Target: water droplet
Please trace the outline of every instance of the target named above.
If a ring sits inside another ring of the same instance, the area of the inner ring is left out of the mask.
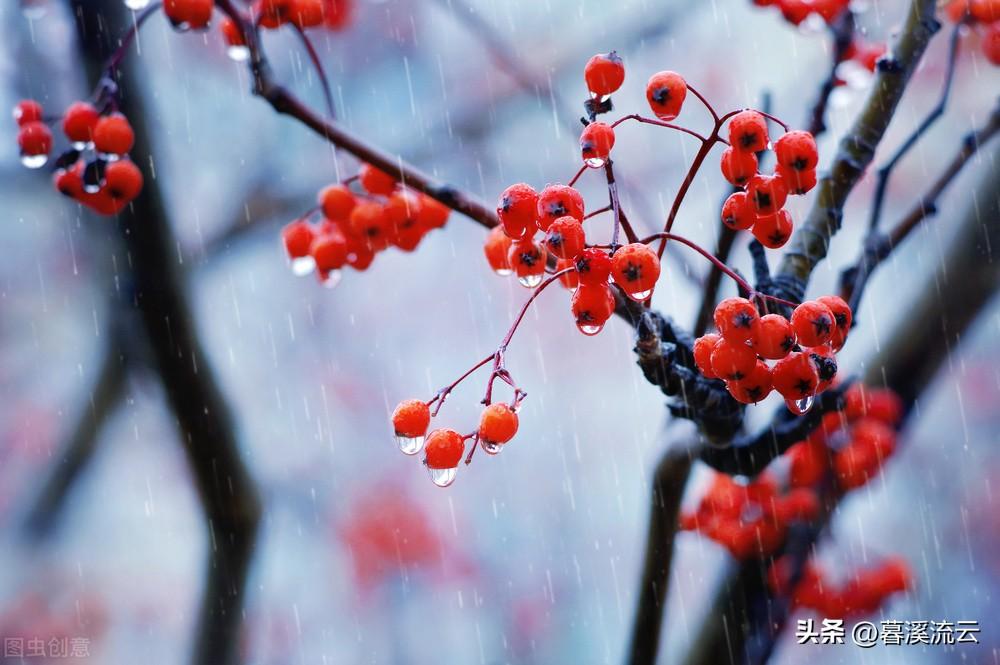
[[[439,487],[447,487],[453,483],[457,474],[457,467],[450,468],[445,468],[441,469],[429,468],[429,472],[433,483]]]
[[[81,152],[87,149],[91,145],[86,142],[81,142],[72,142],[72,148],[77,151]]]
[[[824,18],[817,13],[813,12],[808,15],[806,19],[801,22],[798,27],[800,32],[803,34],[814,34],[824,32],[827,28],[827,24]]]
[[[503,277],[505,277],[510,275],[514,272],[510,269],[498,269],[494,271],[496,275]]]
[[[504,444],[497,443],[484,441],[480,441],[483,450],[490,455],[494,455],[498,454],[501,450]]]
[[[250,51],[248,47],[241,45],[235,45],[227,47],[227,54],[230,59],[237,62],[243,62],[249,59],[250,55]]]
[[[423,448],[425,437],[423,436],[411,437],[400,436],[398,434],[395,438],[400,450],[407,455],[414,455],[420,452]]]
[[[304,256],[302,257],[298,257],[291,260],[291,266],[293,274],[297,276],[304,276],[313,272],[315,268],[315,260],[310,256]]]
[[[606,160],[602,158],[589,158],[584,160],[586,165],[591,168],[601,168],[606,164]]]
[[[333,289],[340,283],[342,276],[341,270],[331,270],[323,274],[320,279],[322,286],[329,289]]]
[[[652,289],[648,289],[648,290],[631,293],[628,294],[631,299],[641,302],[646,300],[652,295],[653,291]]]
[[[765,149],[773,151],[773,143],[769,140],[766,144]]]
[[[150,4],[150,0],[123,0],[126,7],[134,11],[136,11],[144,9]]]
[[[802,399],[796,400],[786,399],[785,403],[787,407],[793,414],[801,416],[809,412],[815,403],[815,397],[811,395]]]
[[[39,155],[21,155],[21,161],[22,165],[30,169],[37,169],[43,167],[48,161],[48,154],[41,154]]]
[[[99,153],[98,156],[99,158],[104,160],[109,163],[121,160],[121,155],[112,153]]]
[[[847,87],[854,90],[863,90],[867,88],[871,85],[874,76],[872,72],[862,65],[853,60],[848,60],[839,64],[836,71],[837,76],[844,81]]]
[[[43,18],[47,13],[48,9],[44,0],[27,0],[22,3],[22,14],[29,20],[37,20]]]
[[[94,194],[99,192],[101,188],[100,183],[88,183],[84,182],[83,189],[86,193]]]
[[[519,276],[518,281],[521,285],[527,288],[535,288],[540,284],[543,278],[541,274],[530,274],[532,275]]]
[[[592,336],[596,335],[601,332],[604,326],[603,324],[599,325],[587,324],[576,324],[581,333],[588,336]]]

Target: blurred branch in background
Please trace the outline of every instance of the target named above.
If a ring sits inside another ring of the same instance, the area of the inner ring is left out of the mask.
[[[810,112],[806,128],[813,136],[818,136],[826,131],[827,127],[825,119],[831,95],[838,84],[839,78],[837,74],[839,66],[843,61],[854,41],[856,29],[856,19],[852,10],[848,9],[829,27],[832,38],[831,51],[831,64],[829,73],[822,83],[815,102]]]

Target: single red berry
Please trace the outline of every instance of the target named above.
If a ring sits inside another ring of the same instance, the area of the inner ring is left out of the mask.
[[[722,208],[721,216],[723,224],[729,228],[735,230],[745,230],[751,228],[755,223],[756,219],[756,215],[745,192],[740,191],[732,194],[727,198]]]
[[[144,182],[142,172],[134,163],[127,159],[122,159],[109,163],[105,171],[105,187],[109,195],[116,200],[128,202],[134,200],[141,191]]]
[[[612,256],[612,275],[615,282],[625,293],[635,300],[642,301],[650,297],[660,274],[660,262],[655,252],[646,245],[641,243],[632,243],[619,248]]]
[[[618,90],[624,81],[625,75],[624,63],[614,50],[609,53],[595,55],[586,63],[584,71],[584,78],[589,91],[599,97],[609,95]]]
[[[214,0],[164,0],[163,10],[168,19],[176,26],[184,26],[194,29],[203,29],[209,24],[214,6]]]
[[[750,152],[759,152],[765,150],[768,144],[768,132],[766,118],[757,111],[747,110],[738,113],[729,120],[729,141],[731,146],[739,150]]]
[[[780,137],[774,145],[774,150],[778,165],[788,169],[800,172],[814,170],[818,163],[818,150],[813,135],[807,131],[796,130],[787,132]]]
[[[340,269],[346,264],[348,255],[348,241],[338,229],[319,235],[314,239],[310,247],[310,253],[315,261],[317,269],[321,274]]]
[[[319,26],[324,23],[324,5],[323,0],[291,0],[289,15],[289,21],[294,25],[303,29]]]
[[[660,120],[670,121],[676,118],[680,112],[687,93],[687,87],[686,82],[680,74],[672,71],[662,71],[652,75],[646,85],[646,97],[652,111]]]
[[[981,47],[983,53],[989,61],[994,65],[1000,66],[1000,22],[996,22],[986,28],[982,36]]]
[[[53,140],[51,132],[47,126],[41,122],[35,121],[24,123],[20,128],[17,139],[21,155],[25,157],[35,157],[48,155],[52,148]]]
[[[742,343],[752,339],[759,314],[756,307],[747,299],[733,296],[718,303],[714,311],[714,322],[722,337],[735,343]]]
[[[245,47],[246,43],[242,33],[239,27],[232,19],[227,16],[222,19],[219,24],[220,31],[227,46],[230,47]]]
[[[791,214],[786,209],[781,209],[774,214],[757,217],[752,230],[754,237],[765,247],[772,249],[777,249],[783,246],[790,239],[793,229]]]
[[[395,189],[397,184],[397,180],[394,176],[382,171],[370,164],[366,163],[361,165],[358,174],[358,178],[361,185],[369,194],[389,196]]]
[[[99,118],[93,130],[93,138],[96,151],[107,154],[122,155],[130,151],[134,143],[134,133],[130,124],[125,116],[118,112]]]
[[[758,174],[751,177],[747,184],[747,194],[755,212],[758,216],[771,215],[784,207],[788,192],[787,186],[781,176]]]
[[[747,184],[751,177],[757,174],[758,160],[755,153],[736,149],[729,147],[722,154],[720,162],[721,171],[725,179],[733,185],[741,187]]]
[[[612,261],[610,256],[606,251],[595,248],[586,248],[575,259],[575,264],[581,284],[590,285],[606,285],[610,276],[612,268]]]
[[[424,194],[420,194],[417,215],[418,221],[421,226],[428,230],[443,228],[446,224],[451,212],[450,208],[436,199]]]
[[[808,301],[797,306],[792,314],[791,324],[798,341],[802,346],[813,347],[825,344],[830,340],[833,330],[836,325],[834,316],[829,307],[818,301]]]
[[[539,229],[546,232],[550,224],[557,219],[567,215],[573,217],[582,222],[584,217],[584,205],[583,198],[577,190],[571,187],[562,185],[549,185],[538,195],[537,204],[537,215],[536,222]]]
[[[19,101],[13,110],[13,116],[18,126],[22,126],[28,123],[35,122],[42,122],[44,115],[42,104],[34,100],[27,99]]]
[[[802,171],[798,171],[778,165],[776,169],[776,173],[786,185],[789,194],[796,195],[802,195],[812,190],[817,185],[817,174],[815,169]]]
[[[67,138],[73,143],[88,143],[93,140],[93,131],[101,116],[94,106],[86,102],[75,102],[68,107],[63,117],[62,128]]]
[[[795,444],[787,451],[786,455],[790,461],[789,472],[789,484],[793,487],[811,487],[822,480],[829,466],[829,450],[824,442],[818,441],[804,441]]]
[[[585,232],[581,223],[575,217],[565,216],[554,221],[547,230],[544,242],[546,249],[558,258],[563,259],[572,259],[582,252],[586,243]]]
[[[830,295],[817,298],[817,302],[824,304],[831,310],[836,324],[836,328],[830,342],[834,350],[838,350],[842,347],[851,328],[853,318],[851,310],[848,304],[841,298],[837,296]]]
[[[719,378],[713,370],[711,362],[711,355],[717,343],[721,338],[718,334],[708,333],[694,340],[693,353],[695,364],[703,375],[707,378]]]
[[[867,483],[869,479],[877,473],[881,463],[877,453],[874,449],[863,445],[859,446],[852,442],[836,452],[833,458],[833,468],[838,484],[842,489],[854,489]]]
[[[779,7],[785,20],[796,26],[800,25],[813,11],[812,0],[781,0]]]
[[[288,256],[292,259],[301,258],[309,255],[309,251],[314,238],[314,231],[312,226],[305,220],[300,219],[287,224],[282,231],[282,239]]]
[[[579,274],[576,269],[574,261],[570,259],[557,259],[556,264],[556,271],[561,273],[559,279],[562,286],[572,291],[577,289],[580,284]]]
[[[853,425],[851,432],[852,445],[869,448],[875,452],[880,460],[887,458],[896,450],[897,435],[894,428],[874,418],[863,418]]]
[[[802,352],[793,352],[776,363],[772,369],[773,388],[788,400],[800,400],[815,394],[819,379],[816,368],[809,355]]]
[[[951,22],[957,23],[964,19],[969,14],[969,6],[970,0],[948,0],[944,8],[944,13]]]
[[[984,24],[990,24],[1000,21],[1000,0],[970,0],[969,5],[969,10],[973,18]]]
[[[509,405],[502,403],[488,405],[482,412],[478,432],[480,441],[489,444],[503,444],[511,440],[515,435],[518,429],[518,417],[516,413]]]
[[[513,241],[506,235],[501,227],[497,226],[492,229],[487,236],[484,246],[484,253],[491,269],[499,275],[503,276],[511,274],[512,270],[508,259],[508,255]]]
[[[571,300],[571,312],[580,331],[588,335],[594,335],[600,332],[607,320],[613,315],[615,306],[614,297],[607,284],[582,284],[574,293]]]
[[[292,7],[292,0],[259,0],[252,6],[252,14],[256,19],[260,26],[269,29],[274,29],[288,22]]]
[[[777,314],[768,314],[761,317],[755,322],[751,337],[752,347],[757,354],[766,359],[777,360],[785,357],[791,352],[796,343],[796,339],[791,325],[785,317]]]
[[[817,518],[821,509],[818,498],[813,490],[805,488],[798,488],[790,491],[776,500],[774,507],[774,518],[779,522],[785,524],[795,521],[811,521]]]
[[[748,404],[755,404],[766,398],[772,392],[772,384],[771,369],[762,360],[757,360],[753,370],[745,377],[737,381],[727,381],[727,387],[731,395],[738,401]]]
[[[420,206],[420,200],[413,192],[398,190],[392,193],[384,205],[383,210],[388,220],[388,230],[390,243],[406,251],[413,251],[419,243],[426,231],[419,223],[417,214]]]
[[[357,235],[348,235],[348,265],[359,271],[363,271],[369,268],[374,260],[375,250],[363,239],[356,236]]]
[[[431,417],[429,408],[424,402],[414,399],[409,399],[399,403],[394,410],[391,417],[395,435],[403,437],[413,438],[425,435],[429,426]]]
[[[869,387],[857,382],[849,388],[845,394],[845,416],[852,421],[867,417],[873,418],[889,425],[895,425],[899,423],[902,417],[904,409],[902,401],[896,393],[889,389],[881,389]]]
[[[84,193],[84,188],[82,176],[84,167],[83,161],[78,161],[68,168],[57,170],[53,179],[54,185],[59,192],[68,197],[76,199],[80,198]]]
[[[358,203],[352,210],[348,219],[348,225],[352,233],[357,236],[360,240],[374,251],[379,251],[387,248],[390,242],[390,221],[382,205],[371,201],[364,201]]]
[[[803,350],[809,354],[811,359],[816,367],[819,383],[816,390],[816,394],[822,393],[832,385],[837,375],[838,367],[834,352],[829,346],[823,345],[824,346],[810,347]]]
[[[333,184],[321,189],[317,197],[318,202],[322,209],[323,214],[327,219],[334,220],[346,220],[355,206],[357,202],[354,195],[346,186],[339,184]]]
[[[714,374],[723,379],[730,381],[738,381],[749,376],[754,371],[757,361],[757,357],[750,347],[743,343],[730,341],[722,337],[716,344],[711,353],[711,365]]]
[[[538,213],[538,195],[532,187],[524,183],[519,183],[509,187],[501,194],[497,208],[497,213],[506,235],[518,241],[529,233],[533,234]]]
[[[513,241],[508,252],[508,263],[521,284],[532,289],[540,283],[545,272],[546,262],[546,250],[539,244],[534,242],[529,238]]]
[[[453,430],[443,428],[432,431],[427,437],[425,446],[426,464],[430,469],[452,469],[457,467],[464,451],[464,439],[459,433]]]
[[[589,166],[596,168],[603,167],[615,142],[615,132],[611,126],[602,122],[592,122],[583,129],[580,138],[581,155],[584,162]]]
[[[324,0],[325,18],[324,24],[326,28],[334,31],[338,31],[343,29],[350,25],[354,12],[354,4],[355,0]]]

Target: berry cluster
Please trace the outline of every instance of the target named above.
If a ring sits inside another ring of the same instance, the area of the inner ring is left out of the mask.
[[[978,28],[981,35],[980,47],[987,60],[994,65],[1000,66],[1000,0],[950,0],[945,6],[945,13],[950,20],[956,23],[966,21],[973,24]]]
[[[797,26],[814,16],[829,24],[833,24],[849,6],[851,0],[753,0],[753,4],[761,7],[774,6],[780,11],[785,20],[793,25]]]
[[[759,112],[748,110],[734,115],[729,122],[729,146],[722,154],[720,165],[724,176],[732,185],[743,189],[730,195],[723,205],[721,216],[724,224],[734,230],[751,230],[755,238],[766,247],[774,249],[782,247],[792,235],[793,223],[790,214],[783,207],[789,194],[796,195],[805,194],[816,185],[817,148],[813,136],[807,131],[786,131],[773,146],[777,162],[774,173],[770,175],[758,173],[758,153],[770,147],[767,120]]]
[[[343,182],[329,185],[318,193],[317,206],[299,218],[286,225],[282,231],[282,239],[286,253],[296,274],[305,275],[315,271],[322,284],[331,287],[338,283],[341,269],[346,266],[362,272],[371,265],[377,253],[393,246],[407,252],[413,251],[430,230],[444,227],[451,210],[432,198],[404,187],[391,176],[368,164],[362,164],[357,175]],[[355,191],[350,188],[353,183],[360,185]]]
[[[333,30],[339,30],[349,23],[353,10],[353,0],[256,0],[250,7],[251,17],[256,25],[269,29],[275,29],[288,24],[300,29],[323,27]],[[209,26],[215,7],[215,0],[163,0],[163,13],[176,28],[184,30],[203,30]],[[241,30],[227,17],[220,23],[220,29],[227,44],[234,48],[246,47]]]
[[[117,214],[140,193],[143,183],[142,171],[127,158],[134,142],[134,133],[127,119],[120,113],[107,110],[103,113],[91,103],[80,101],[69,105],[61,119],[62,130],[71,146],[57,158],[54,185],[58,191],[101,214],[110,215]],[[13,115],[19,126],[18,141],[23,164],[30,168],[40,168],[47,163],[53,148],[53,134],[46,122],[41,104],[33,100],[23,100],[15,107]]]
[[[800,608],[810,609],[827,618],[841,618],[869,614],[876,611],[891,595],[913,589],[913,574],[907,562],[899,557],[888,557],[876,565],[856,571],[843,584],[837,585],[814,561],[808,561],[803,568],[799,581],[794,590],[790,589],[792,567],[788,558],[782,557],[775,561],[768,570],[768,588],[774,596],[789,596],[792,610]]]
[[[844,344],[852,322],[851,310],[838,296],[825,296],[797,305],[788,319],[779,314],[760,314],[756,304],[748,299],[736,297],[724,300],[717,305],[713,318],[719,333],[709,333],[697,339],[694,345],[694,359],[701,373],[708,378],[724,380],[729,393],[738,401],[749,404],[762,401],[774,390],[783,396],[789,409],[798,414],[809,410],[815,396],[831,386],[838,372],[835,354]],[[767,361],[776,361],[770,366]]]

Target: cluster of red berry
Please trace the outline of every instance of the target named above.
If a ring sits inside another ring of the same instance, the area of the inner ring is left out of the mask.
[[[817,181],[816,168],[818,161],[818,151],[813,137],[809,132],[798,130],[785,132],[773,146],[777,162],[774,174],[768,175],[758,173],[758,153],[770,147],[766,117],[756,111],[748,110],[734,115],[729,122],[729,147],[723,152],[720,164],[723,175],[731,184],[744,189],[731,194],[722,206],[722,223],[734,230],[752,230],[754,237],[765,247],[776,249],[784,245],[792,235],[793,223],[790,214],[783,207],[789,194],[798,195],[804,194],[813,188]]]
[[[752,0],[754,5],[763,7],[772,6],[778,8],[784,18],[790,23],[797,26],[801,24],[812,16],[817,16],[828,24],[834,23],[849,6],[851,0]]]
[[[948,18],[954,22],[967,21],[977,26],[981,35],[980,47],[984,55],[992,64],[1000,66],[1000,0],[950,0],[945,6],[945,12]]]
[[[826,618],[842,618],[873,613],[893,594],[910,590],[913,586],[913,574],[907,562],[899,557],[887,557],[876,565],[856,571],[843,584],[838,585],[813,561],[806,562],[794,591],[789,588],[792,568],[788,559],[781,557],[772,564],[768,571],[768,587],[774,596],[789,596],[792,610],[800,608],[811,609]]]
[[[251,15],[256,25],[273,30],[287,23],[301,29],[323,26],[333,30],[339,30],[349,23],[353,9],[353,0],[257,0],[250,7]],[[200,30],[208,27],[215,8],[215,0],[163,0],[163,12],[174,26],[180,29]],[[232,47],[245,46],[241,30],[227,17],[222,22],[220,27],[227,44]]]
[[[760,402],[775,390],[783,396],[789,409],[797,414],[808,411],[815,396],[831,386],[837,374],[835,354],[844,344],[852,323],[852,315],[847,303],[837,296],[825,296],[797,305],[788,319],[779,314],[760,315],[756,305],[748,299],[735,297],[724,300],[717,305],[713,318],[719,333],[709,333],[697,339],[694,345],[695,362],[704,377],[725,380],[727,389],[736,400],[748,404]],[[765,361],[776,361],[772,366]]]
[[[101,214],[111,215],[116,214],[137,196],[142,189],[143,177],[139,168],[127,158],[134,142],[134,133],[128,121],[122,114],[115,112],[102,113],[90,103],[80,101],[69,105],[61,119],[62,131],[72,146],[57,159],[54,183],[57,190]],[[53,148],[53,135],[44,117],[42,104],[34,100],[21,100],[12,112],[19,127],[18,142],[23,164],[30,168],[39,168],[45,165]]]
[[[301,276],[315,271],[323,285],[333,287],[338,282],[341,268],[348,266],[359,271],[366,270],[374,260],[375,254],[393,246],[408,252],[413,251],[428,232],[443,227],[448,220],[450,209],[432,198],[404,187],[391,176],[368,164],[363,164],[356,177],[326,187],[318,193],[318,206],[284,227],[282,234],[283,243],[294,272]],[[350,185],[356,181],[360,186],[360,191],[352,191]]]

